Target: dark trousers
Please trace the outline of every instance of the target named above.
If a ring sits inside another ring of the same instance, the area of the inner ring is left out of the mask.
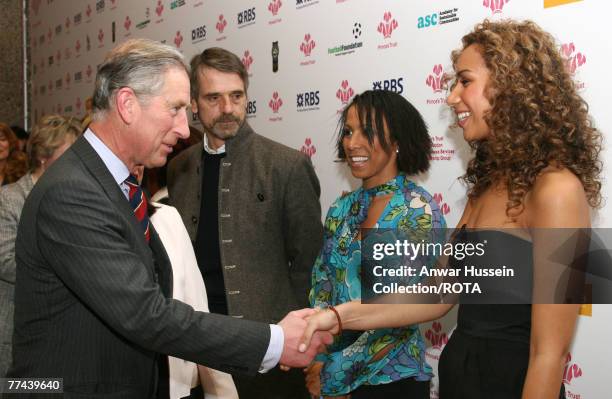
[[[399,398],[422,399],[430,399],[430,381],[418,381],[413,378],[406,378],[388,384],[374,385],[362,385],[352,392],[350,394],[352,399],[390,399]]]
[[[309,399],[310,397],[305,385],[305,377],[302,369],[292,369],[287,372],[282,371],[277,367],[264,374],[259,373],[254,377],[248,377],[233,375],[233,377],[240,399]]]

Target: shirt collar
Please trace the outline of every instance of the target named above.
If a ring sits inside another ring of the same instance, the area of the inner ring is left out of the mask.
[[[83,135],[84,137],[89,143],[100,157],[118,185],[121,185],[130,174],[129,170],[125,164],[100,140],[92,130],[88,128]]]
[[[222,154],[226,152],[226,148],[225,143],[217,149],[213,149],[209,146],[208,139],[206,132],[204,132],[203,137],[203,143],[204,149],[207,153],[212,154]]]

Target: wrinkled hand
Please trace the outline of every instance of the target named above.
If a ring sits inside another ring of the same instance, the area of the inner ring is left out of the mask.
[[[316,309],[314,312],[306,317],[307,325],[302,336],[299,348],[300,351],[305,351],[311,344],[313,337],[322,332],[326,332],[332,334],[338,333],[339,328],[336,315],[330,310],[324,310]]]
[[[311,363],[317,353],[324,350],[325,346],[329,344],[333,341],[332,335],[326,331],[318,331],[313,334],[310,334],[309,345],[298,351],[298,347],[302,341],[302,337],[307,324],[305,318],[316,313],[315,309],[304,309],[291,312],[282,320],[277,324],[283,329],[284,335],[284,345],[280,360],[280,364],[288,367],[305,367]]]
[[[307,389],[312,396],[316,397],[320,397],[321,393],[320,378],[320,373],[322,368],[324,364],[323,362],[314,362],[304,370],[305,376],[305,380]]]

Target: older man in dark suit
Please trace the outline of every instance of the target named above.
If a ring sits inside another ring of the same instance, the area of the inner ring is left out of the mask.
[[[227,372],[251,374],[274,367],[278,362],[299,367],[306,365],[315,354],[316,345],[303,355],[296,349],[308,311],[294,312],[275,325],[197,312],[184,303],[171,299],[171,272],[167,255],[148,219],[142,191],[129,174],[137,166],[153,167],[163,165],[177,140],[189,136],[186,109],[190,101],[188,71],[181,54],[171,47],[150,40],[138,39],[126,42],[111,51],[99,69],[96,81],[93,122],[83,136],[46,172],[25,203],[16,243],[17,260],[14,359],[9,375],[13,377],[62,377],[66,398],[146,398],[167,396],[164,355],[172,355]]]

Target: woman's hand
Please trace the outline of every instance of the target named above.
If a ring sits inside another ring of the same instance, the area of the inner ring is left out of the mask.
[[[320,373],[324,363],[315,361],[311,365],[304,369],[306,386],[310,394],[314,397],[320,397],[321,393],[320,378]]]
[[[334,312],[328,309],[325,310],[317,309],[317,313],[307,317],[306,320],[308,324],[307,325],[301,340],[299,349],[302,353],[309,347],[313,334],[317,331],[328,331],[333,335],[339,332],[338,320]]]

